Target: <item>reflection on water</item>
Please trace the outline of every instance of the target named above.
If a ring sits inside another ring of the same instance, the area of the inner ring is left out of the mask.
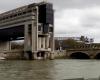
[[[64,59],[66,60],[62,60],[58,59],[60,60],[51,60],[53,61],[48,60],[44,61],[45,60],[39,61],[22,61],[18,60],[12,61],[0,61],[0,80],[65,80],[73,78],[86,78],[84,79],[92,78],[99,78],[100,74],[100,61],[94,60],[70,60]],[[93,79],[95,80],[97,79]]]

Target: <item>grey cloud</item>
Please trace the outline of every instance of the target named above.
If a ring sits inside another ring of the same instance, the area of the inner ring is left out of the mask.
[[[58,9],[71,8],[84,8],[89,7],[93,6],[91,7],[100,5],[100,0],[48,0],[48,2],[52,2],[53,3],[55,8],[57,9],[58,7]],[[44,0],[0,0],[0,9],[4,8],[2,9],[7,10],[15,8],[19,6],[25,5],[31,3],[43,1]]]
[[[86,15],[88,16],[83,15],[85,16],[81,18],[81,26],[86,27],[94,28],[92,27],[96,28],[100,26],[100,14],[99,16],[94,14],[95,15]]]
[[[52,2],[57,6],[60,8],[84,8],[91,7],[95,6],[100,5],[100,0],[53,0]]]
[[[100,31],[100,13],[99,8],[100,8],[98,5],[97,7],[93,7],[85,9],[74,9],[76,8],[71,9],[67,9],[67,8],[62,11],[58,11],[56,17],[56,22],[55,20],[56,27],[55,31],[56,31],[55,33],[59,35],[60,34],[64,35],[65,34],[67,36],[77,36],[75,37],[83,35],[86,36],[90,37],[95,38],[95,42],[100,41],[100,35],[99,37]]]

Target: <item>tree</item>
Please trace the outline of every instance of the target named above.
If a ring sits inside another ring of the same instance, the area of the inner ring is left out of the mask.
[[[76,40],[72,39],[67,39],[68,40],[64,40],[62,43],[63,46],[66,46],[66,48],[75,48],[75,47],[78,43]]]
[[[88,37],[82,36],[80,37],[80,41],[82,41],[84,43],[89,43],[90,41],[90,39]]]
[[[80,41],[85,42],[85,36],[81,36],[80,39]]]

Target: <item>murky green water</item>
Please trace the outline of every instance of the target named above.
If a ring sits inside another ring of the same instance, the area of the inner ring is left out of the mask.
[[[51,60],[53,61],[48,60],[44,61],[45,60],[39,61],[40,60],[36,61],[21,61],[17,60],[16,62],[16,60],[12,61],[0,61],[0,80],[65,80],[71,78],[79,78],[84,77],[85,79],[90,78],[98,78],[100,75],[100,61],[98,60],[68,60],[64,59],[66,60],[62,60],[58,59],[60,60]]]

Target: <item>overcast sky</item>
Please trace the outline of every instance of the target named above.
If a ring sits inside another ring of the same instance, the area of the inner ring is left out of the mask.
[[[48,0],[48,1],[53,3],[54,4],[55,14],[55,36],[59,36],[78,37],[82,35],[92,38],[94,38],[95,42],[100,42],[100,0]],[[2,12],[10,10],[21,6],[26,5],[30,3],[36,2],[40,2],[42,0],[0,0],[0,13],[2,13]]]

